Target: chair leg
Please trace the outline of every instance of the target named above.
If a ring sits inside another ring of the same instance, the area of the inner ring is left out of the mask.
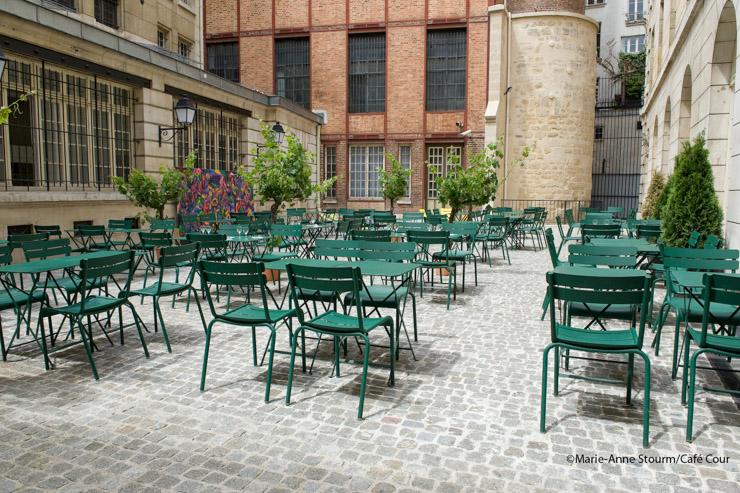
[[[682,388],[681,401],[682,405],[686,405],[686,393],[688,385],[688,373],[689,365],[685,362],[688,362],[690,357],[690,346],[691,338],[690,333],[686,330],[684,338],[684,361],[685,363],[683,369],[682,382]]]
[[[413,328],[414,336],[414,342],[418,342],[417,320],[416,301],[415,297],[413,293],[409,293],[411,297],[412,305]]]
[[[252,336],[252,348],[253,362],[253,366],[257,366],[257,356],[256,335],[256,329],[253,325],[251,328]]]
[[[677,313],[675,328],[674,347],[672,367],[672,379],[676,381],[679,361],[679,343],[681,319]],[[688,362],[684,362],[685,365]]]
[[[559,396],[559,381],[560,359],[560,348],[555,346],[554,351],[554,369],[553,373],[554,377],[553,396]]]
[[[540,432],[545,434],[546,398],[547,400],[547,380],[548,358],[550,350],[555,346],[551,344],[544,349],[543,358],[541,392],[540,424]]]
[[[81,336],[85,349],[88,361],[91,367],[93,375],[95,380],[99,380],[98,374],[93,358],[91,349],[90,344],[88,340],[88,335],[86,330],[83,326],[80,319],[76,319],[80,332]]]
[[[265,398],[265,402],[269,402],[271,384],[273,364],[274,357],[275,341],[277,336],[275,327],[272,324],[270,327],[271,332],[270,339],[270,344],[267,374],[266,381]]]
[[[363,356],[363,371],[360,388],[360,399],[358,409],[358,419],[363,419],[363,413],[367,376],[367,372],[369,363],[370,343],[369,339],[365,334],[363,337],[365,345],[365,348]],[[390,344],[390,358],[392,362],[395,359],[393,353],[394,353],[393,344]]]
[[[165,342],[168,352],[172,352],[170,343],[164,320],[161,311],[159,303],[159,298],[154,298],[155,319],[159,318],[162,330],[163,338]]]
[[[7,351],[5,347],[4,334],[3,336],[2,320],[0,316],[0,352],[2,356],[2,360],[7,362]],[[16,315],[19,316],[21,315]]]
[[[130,302],[126,305],[131,309],[132,313],[137,330],[146,358],[149,358],[149,354],[148,349],[145,342],[142,330],[143,322],[132,304]],[[120,312],[122,315],[122,306]],[[122,320],[121,325],[122,327]]]
[[[628,405],[631,404],[631,396],[633,380],[634,370],[634,354],[629,353],[628,357],[627,380],[627,385],[626,402]]]
[[[292,388],[292,384],[294,371],[296,350],[297,350],[298,338],[298,334],[303,332],[305,329],[301,326],[294,332],[293,339],[291,345],[291,356],[290,360],[285,401],[286,405],[290,405],[290,399]]]
[[[650,401],[651,379],[651,367],[650,360],[646,354],[640,350],[634,351],[643,358],[645,375],[644,376],[644,389],[643,396],[644,400],[643,405],[643,447],[646,448],[649,446],[649,417]]]
[[[212,328],[216,320],[215,319],[210,322],[206,328],[205,339],[205,345],[201,376],[200,391],[203,392],[205,387],[206,374],[207,370],[207,366]]]
[[[690,363],[686,362],[685,364],[690,365],[689,371],[688,402],[688,410],[686,434],[686,442],[692,442],[693,438],[693,423],[694,407],[695,391],[696,369],[696,363],[698,356],[704,352],[700,349],[695,352],[691,358]]]

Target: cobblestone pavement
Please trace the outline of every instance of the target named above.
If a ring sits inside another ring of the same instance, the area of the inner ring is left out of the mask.
[[[651,407],[651,448],[641,449],[643,366],[637,364],[633,405],[625,405],[624,388],[563,379],[560,396],[548,398],[547,434],[538,431],[542,350],[549,340],[549,324],[539,320],[548,257],[546,252],[513,251],[511,267],[497,257],[494,267],[480,266],[478,287],[469,284],[448,312],[441,289],[419,301],[417,362],[405,351],[398,364],[395,388],[386,387],[387,369],[371,368],[363,422],[356,419],[360,366],[344,362],[342,378],[331,378],[330,344],[323,344],[312,375],[296,372],[292,405],[284,406],[288,357],[276,354],[271,403],[263,403],[266,368],[252,366],[249,329],[215,326],[206,392],[198,391],[204,336],[195,309],[186,314],[183,301],[162,304],[174,351],[168,355],[159,332],[146,334],[151,358],[146,360],[133,331],[123,346],[97,339],[101,350],[95,354],[101,381],[93,381],[81,345],[55,355],[56,370],[45,372],[41,356],[29,350],[13,354],[0,370],[0,490],[127,491],[483,491],[740,491],[740,441],[737,437],[740,413],[732,397],[701,393],[697,400],[694,444],[684,442],[686,411],[680,404],[680,384],[670,379],[672,330],[667,331],[666,349],[658,358],[648,349],[654,365]],[[675,458],[682,454],[728,458],[725,464],[572,464],[575,455]],[[580,361],[572,363],[577,373],[624,375],[624,367],[604,369],[600,363]],[[722,385],[715,372],[700,372],[699,382]],[[151,306],[135,304],[146,321],[151,321]],[[371,355],[376,362],[386,362],[387,354],[376,348]],[[287,332],[282,329],[277,347],[287,349]],[[257,330],[260,348],[266,344],[266,332]],[[350,345],[350,357],[357,357],[357,350]]]

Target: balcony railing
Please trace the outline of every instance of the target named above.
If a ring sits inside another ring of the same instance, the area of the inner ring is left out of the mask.
[[[645,23],[644,13],[640,12],[629,12],[625,14],[627,24],[640,24]]]

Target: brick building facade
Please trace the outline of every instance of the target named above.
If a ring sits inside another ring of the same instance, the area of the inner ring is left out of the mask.
[[[226,52],[235,54],[227,64],[237,64],[239,82],[267,93],[289,96],[313,111],[325,112],[321,158],[323,178],[336,172],[337,180],[335,195],[324,200],[326,206],[381,209],[390,206],[379,195],[375,167],[386,163],[384,153],[392,153],[412,170],[409,199],[400,201],[398,209],[407,210],[438,206],[428,162],[446,163],[448,154],[460,153],[465,164],[468,154],[483,147],[487,96],[489,0],[429,0],[422,2],[391,0],[204,0],[204,18],[207,67],[218,72],[220,60],[210,59]]]

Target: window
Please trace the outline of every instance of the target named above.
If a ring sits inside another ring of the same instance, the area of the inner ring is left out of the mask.
[[[376,198],[380,197],[379,174],[378,170],[384,167],[384,150],[383,146],[375,145],[370,146],[350,146],[350,198]]]
[[[169,41],[169,31],[162,27],[158,27],[157,34],[157,44],[160,48],[164,49],[168,49]]]
[[[325,146],[325,179],[330,179],[336,177],[336,147],[332,146]],[[337,188],[336,181],[328,191],[326,195],[327,198],[336,198],[336,190]]]
[[[601,37],[601,33],[602,23],[598,22],[597,28],[596,43],[596,49],[597,59],[600,58],[600,51]]]
[[[462,148],[459,146],[430,146],[428,149],[428,198],[434,199],[437,198],[437,178],[444,176],[455,166],[460,165],[460,161]]]
[[[239,82],[239,46],[238,42],[229,42],[227,43],[212,43],[207,45],[207,61],[208,71],[227,80]]]
[[[22,62],[10,59],[6,70],[7,78],[0,89],[0,99],[15,101],[22,93],[32,90],[37,92],[36,96],[21,104],[20,111],[11,117],[9,124],[0,128],[0,154],[0,162],[4,156],[6,166],[0,172],[0,178],[14,186],[35,187],[78,187],[95,188],[112,186],[112,176],[128,176],[132,160],[132,111],[131,88],[109,81],[79,73],[46,63],[42,66],[40,62]]]
[[[74,0],[52,0],[55,4],[74,10],[75,8]]]
[[[351,35],[349,39],[349,70],[350,74],[349,87],[349,113],[376,112],[385,112],[385,33],[373,33],[368,34]]]
[[[285,97],[307,108],[310,101],[309,88],[310,76],[309,53],[309,38],[275,39],[275,83],[277,95]]]
[[[399,148],[399,162],[405,169],[410,170],[411,168],[411,145],[401,145]],[[405,198],[409,199],[411,195],[411,179],[410,176],[407,185],[407,189]]]
[[[231,171],[237,169],[239,162],[239,121],[237,115],[198,104],[195,121],[183,131],[178,133],[173,141],[175,151],[174,162],[175,166],[182,166],[188,155],[194,150],[197,154],[197,165],[201,167],[226,171]],[[173,107],[173,122],[176,117]]]
[[[180,56],[186,59],[189,59],[191,54],[192,48],[192,42],[189,41],[183,38],[178,38],[178,52]]]
[[[602,140],[604,137],[604,129],[603,125],[597,125],[595,128],[595,140]]]
[[[628,5],[627,22],[638,22],[644,19],[644,0],[629,0]]]
[[[465,104],[466,80],[466,32],[463,28],[454,30],[437,30],[429,31],[427,35],[427,62],[426,107],[427,111],[446,111],[463,109]]]
[[[96,21],[114,28],[118,28],[118,0],[95,0],[94,11]]]
[[[622,52],[627,53],[638,53],[644,51],[645,47],[645,35],[638,35],[636,36],[632,36],[622,37]]]
[[[587,0],[586,5],[589,6],[598,5],[602,5],[606,3],[606,0]]]

